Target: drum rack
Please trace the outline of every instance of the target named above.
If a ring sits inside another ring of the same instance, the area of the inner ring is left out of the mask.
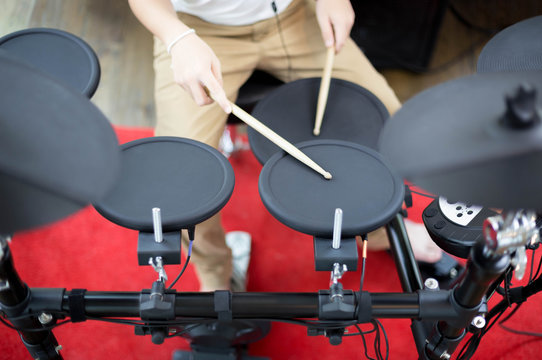
[[[225,326],[240,326],[254,337],[245,339],[248,343],[266,335],[266,326],[249,321],[278,321],[308,319],[309,334],[325,334],[332,344],[339,344],[345,327],[381,318],[394,319],[412,319],[411,327],[420,359],[448,359],[468,332],[484,326],[483,315],[487,310],[486,299],[501,281],[511,262],[510,250],[532,240],[539,229],[526,227],[524,232],[517,232],[502,245],[495,245],[496,234],[504,229],[493,228],[494,232],[489,231],[485,243],[478,243],[472,248],[465,271],[452,289],[442,290],[427,282],[422,289],[421,277],[412,253],[401,215],[397,215],[387,226],[392,252],[404,292],[390,293],[373,293],[365,291],[343,290],[341,300],[331,300],[330,290],[301,293],[234,293],[223,291],[201,293],[166,290],[159,279],[151,288],[140,292],[68,290],[61,288],[29,288],[19,277],[13,264],[7,238],[1,236],[0,269],[0,304],[3,315],[20,334],[23,342],[34,359],[62,359],[57,349],[58,344],[51,330],[59,319],[71,318],[63,321],[78,322],[101,318],[133,318],[137,335],[151,334],[154,343],[160,343],[172,333],[183,334],[190,339],[192,329],[211,322]],[[528,297],[542,289],[538,281],[530,287]]]
[[[52,330],[59,324],[92,320],[112,320],[135,326],[136,335],[151,335],[153,343],[160,344],[168,337],[181,335],[190,341],[194,354],[188,358],[178,351],[173,360],[193,359],[198,360],[235,358],[256,359],[233,351],[266,335],[271,321],[287,321],[308,327],[308,335],[324,335],[334,345],[340,344],[346,327],[375,321],[379,319],[411,319],[411,328],[420,360],[449,359],[469,332],[474,334],[486,332],[486,321],[511,303],[520,303],[542,290],[542,278],[538,278],[523,287],[514,288],[506,299],[489,310],[486,302],[512,272],[525,248],[539,246],[540,236],[535,213],[519,210],[485,218],[482,238],[470,248],[465,270],[449,289],[440,289],[435,279],[422,280],[401,216],[391,206],[390,217],[377,225],[385,224],[392,253],[403,292],[377,293],[342,288],[340,262],[332,275],[333,282],[329,289],[302,293],[280,293],[182,292],[166,289],[162,274],[149,288],[138,292],[69,290],[62,288],[29,288],[19,276],[13,262],[7,236],[0,234],[0,321],[19,333],[31,356],[36,359],[63,359]],[[520,87],[515,97],[506,99],[507,114],[493,104],[511,87],[528,80],[540,88],[539,74],[503,74],[476,76],[447,83],[411,100],[389,121],[378,143],[395,162],[403,177],[419,185],[431,185],[437,190],[482,204],[495,204],[504,209],[539,208],[541,199],[538,187],[542,174],[535,165],[540,161],[540,120],[534,89]],[[15,93],[22,101],[3,106],[18,114],[18,122],[40,134],[38,125],[60,120],[57,128],[47,125],[49,137],[71,153],[76,144],[83,150],[89,144],[75,140],[91,138],[83,126],[78,134],[70,127],[74,142],[60,142],[63,126],[75,118],[99,135],[92,139],[93,148],[112,151],[93,154],[99,169],[106,170],[119,164],[115,151],[117,146],[107,120],[86,101],[20,64],[8,55],[0,58],[5,93]],[[2,224],[8,233],[47,223],[76,210],[71,202],[60,202],[55,199],[45,213],[37,206],[31,220],[15,217],[18,222]],[[233,186],[233,179],[227,166],[218,166],[216,171],[223,173],[225,190],[210,213],[191,214],[193,203],[188,200],[188,220],[168,222],[164,231],[177,231],[181,225],[194,225],[210,216],[227,202]],[[84,51],[91,63],[90,86],[84,81],[81,92],[89,98],[98,85],[99,71],[93,51]],[[537,39],[522,35],[539,26],[540,16],[502,33],[502,37]],[[485,53],[486,63],[496,64],[494,50],[502,50],[506,56],[498,55],[502,63],[509,63],[510,48],[498,39]],[[418,138],[402,127],[447,135],[419,145]],[[540,70],[535,51],[532,57],[519,57],[515,66]],[[474,159],[471,154],[480,151],[480,132],[474,126],[490,130],[485,150]],[[438,171],[436,177],[416,177],[432,173],[435,158],[438,164],[454,165],[449,173]],[[102,197],[91,191],[84,199],[67,197],[82,206]],[[75,40],[61,32],[40,29],[38,33],[70,41]],[[74,184],[73,172],[68,176],[58,176],[55,183],[62,190],[66,185],[61,179],[68,178]],[[526,49],[535,48],[540,42],[525,44],[517,40],[509,42]],[[492,184],[493,191],[469,186],[475,178],[478,184]],[[89,189],[106,191],[106,181],[99,186],[91,181]],[[90,167],[88,161],[79,161],[81,174]],[[518,182],[525,169],[530,169],[527,182]],[[16,39],[26,40],[26,36],[36,31],[16,33]],[[481,113],[484,118],[496,120],[490,125],[477,120]],[[30,102],[35,105],[22,112],[20,105]],[[6,153],[19,154],[19,147],[7,148]],[[428,167],[416,168],[408,160],[420,162]],[[2,205],[11,211],[9,199],[2,198]],[[451,112],[443,112],[451,104],[461,104]],[[121,224],[139,230],[140,220],[133,224]],[[13,157],[12,163],[25,163],[24,158]],[[14,203],[26,203],[18,193]],[[41,179],[43,173],[33,172],[33,179]],[[457,171],[456,164],[463,164],[465,172]],[[162,267],[158,260],[155,269],[160,275]],[[449,152],[461,145],[464,152]],[[67,168],[62,163],[51,162],[61,169]],[[62,117],[51,105],[63,109]],[[45,142],[36,151],[51,147]],[[482,160],[489,161],[489,166],[481,167]],[[24,135],[12,143],[23,143]],[[200,145],[191,144],[192,149],[201,150]],[[33,55],[29,58],[42,60],[42,56]],[[84,49],[88,46],[83,42],[76,42]],[[478,67],[487,70],[482,60]],[[25,49],[36,50],[33,43]],[[474,349],[467,349],[467,355],[472,355]],[[505,141],[513,147],[500,146]],[[96,147],[97,138],[104,143]],[[94,171],[106,175],[109,171]],[[527,131],[518,135],[519,128]],[[524,104],[531,104],[524,112]]]

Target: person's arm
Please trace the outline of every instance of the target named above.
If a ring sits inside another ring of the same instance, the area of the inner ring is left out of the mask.
[[[189,93],[198,105],[210,104],[213,100],[206,94],[204,87],[208,89],[219,104],[227,113],[231,113],[231,107],[222,87],[222,78],[220,62],[211,48],[193,32],[172,44],[178,37],[189,29],[184,23],[179,20],[170,0],[128,0],[131,10],[141,23],[167,46],[172,45],[170,51],[172,63],[171,67],[173,71],[175,81]]]
[[[351,29],[354,23],[355,13],[349,0],[316,0],[316,13],[322,36],[327,47],[334,46],[337,53],[339,52],[350,35]]]

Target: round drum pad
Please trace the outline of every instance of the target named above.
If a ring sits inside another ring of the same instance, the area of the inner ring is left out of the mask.
[[[116,136],[107,118],[84,96],[23,62],[0,48],[0,233],[8,234],[22,230],[26,230],[58,220],[102,198],[115,184],[120,166],[120,153]]]
[[[364,146],[344,141],[330,140],[314,140],[297,144],[301,150],[333,176],[332,180],[326,180],[319,174],[283,152],[275,154],[264,166],[259,179],[259,190],[263,202],[272,215],[284,224],[294,229],[307,234],[327,238],[332,238],[335,208],[341,208],[343,212],[342,235],[348,237],[365,234],[387,223],[400,210],[404,197],[404,187],[402,179],[391,170],[377,152]]]
[[[279,87],[258,103],[251,114],[267,126],[293,144],[304,141],[322,139],[334,139],[354,142],[375,149],[380,132],[389,114],[384,106],[376,96],[363,87],[344,80],[336,79],[331,80],[328,99],[319,136],[313,136],[318,95],[321,78],[309,78],[291,82]],[[273,155],[281,149],[251,128],[249,128],[248,133],[251,149],[262,165]]]
[[[477,64],[477,73],[487,72],[528,71],[538,71],[542,70],[542,43],[540,40],[540,35],[542,31],[542,16],[536,16],[519,22],[506,28],[489,40],[480,53]]]
[[[155,137],[138,140],[122,145],[121,178],[115,187],[106,195],[105,199],[94,206],[106,218],[119,225],[141,231],[153,231],[152,207],[161,208],[162,228],[164,232],[181,230],[200,223],[218,212],[229,200],[234,188],[234,174],[231,165],[221,153],[208,145],[189,139],[173,137]]]
[[[61,30],[46,28],[32,28],[11,33],[0,38],[0,48],[57,80],[90,98],[95,92],[98,86],[100,78],[100,67],[98,58],[94,51],[87,43],[77,36]]]

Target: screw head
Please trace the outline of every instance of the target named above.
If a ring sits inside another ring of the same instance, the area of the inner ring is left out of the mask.
[[[452,279],[457,277],[458,275],[459,274],[457,269],[456,268],[452,268],[449,273],[450,278],[452,278]]]
[[[438,290],[439,288],[439,284],[437,280],[433,278],[427,278],[424,283],[424,287],[429,290]]]
[[[486,321],[484,317],[480,315],[474,317],[471,323],[474,326],[479,329],[481,329],[486,326]]]
[[[49,323],[53,320],[53,316],[52,315],[48,313],[43,312],[39,314],[38,319],[41,324],[45,325]]]

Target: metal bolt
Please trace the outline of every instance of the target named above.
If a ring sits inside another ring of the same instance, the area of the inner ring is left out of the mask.
[[[53,316],[52,315],[48,313],[43,312],[39,314],[38,319],[41,324],[45,325],[49,323],[53,320]]]
[[[61,351],[63,349],[62,345],[57,345],[59,346],[55,347],[55,349],[57,353]]]
[[[341,233],[342,227],[343,213],[342,209],[336,207],[335,211],[334,220],[332,248],[335,249],[339,249],[341,244]]]
[[[437,280],[433,278],[427,278],[424,283],[424,287],[429,290],[438,290],[439,288],[439,284]]]
[[[0,291],[3,291],[11,288],[10,287],[9,281],[0,279]]]
[[[486,321],[484,317],[480,315],[474,317],[471,323],[474,326],[479,329],[481,329],[486,326]]]
[[[458,273],[458,270],[456,268],[452,268],[449,273],[450,278],[452,278],[452,279],[456,277],[457,277]]]
[[[154,207],[156,208],[152,208],[153,224],[154,234],[155,238],[155,242],[160,243],[164,242],[163,241],[162,224],[161,217],[161,213],[160,208]]]
[[[449,360],[451,357],[450,353],[449,355],[445,350],[440,357],[440,359],[447,360]]]

